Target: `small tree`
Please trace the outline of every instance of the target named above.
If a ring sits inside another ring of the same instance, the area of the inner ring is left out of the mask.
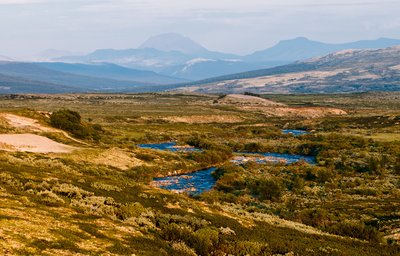
[[[82,129],[81,118],[80,114],[77,112],[71,110],[65,109],[64,110],[60,110],[53,113],[50,117],[50,122],[53,127],[57,128],[74,133],[76,131],[80,129]]]
[[[75,136],[82,139],[92,138],[93,140],[97,141],[100,139],[100,135],[103,131],[102,127],[97,124],[84,124],[81,117],[79,113],[68,109],[64,109],[54,112],[50,117],[50,123],[53,127],[69,132]]]

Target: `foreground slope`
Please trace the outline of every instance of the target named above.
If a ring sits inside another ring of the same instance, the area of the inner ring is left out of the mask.
[[[0,254],[5,255],[268,255],[332,255],[336,256],[359,255],[396,255],[400,253],[399,241],[400,205],[399,168],[397,158],[400,146],[396,140],[399,118],[399,94],[389,94],[293,96],[275,96],[271,101],[252,96],[232,95],[222,98],[211,95],[187,94],[108,94],[0,96],[3,117],[0,121],[0,133],[37,133],[68,145],[80,147],[79,151],[64,153],[0,152]],[[189,173],[210,166],[219,166],[214,189],[195,198],[166,191],[151,186],[153,178],[167,176],[173,173]],[[85,138],[86,146],[58,133],[49,133],[49,114],[61,108],[80,110],[84,124],[96,125],[102,133],[97,141]],[[289,165],[252,162],[238,166],[231,166],[232,151],[262,151],[304,154],[317,157],[317,165],[302,163]],[[302,105],[314,105],[320,108],[334,107],[346,110],[349,115],[316,117],[312,119],[295,116],[276,117],[247,107],[294,107]],[[172,152],[139,148],[136,144],[165,142],[176,141],[181,145],[190,144],[201,148],[204,152]],[[307,130],[310,134],[302,136],[283,134],[280,129],[301,129]],[[177,118],[194,118],[201,122],[172,121]]]
[[[329,93],[352,92],[381,91],[396,91],[400,90],[400,47],[393,47],[389,48],[376,50],[348,50],[330,54],[326,56],[275,68],[248,72],[201,81],[181,88],[181,90],[208,93],[241,93],[245,92],[264,93]]]

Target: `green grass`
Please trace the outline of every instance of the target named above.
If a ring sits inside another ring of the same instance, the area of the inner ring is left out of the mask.
[[[218,241],[210,246],[209,253],[240,255],[267,255],[292,253],[300,255],[396,255],[400,253],[399,245],[390,245],[385,241],[361,241],[348,236],[340,237],[323,233],[317,234],[281,224],[286,220],[309,223],[319,232],[340,232],[332,227],[339,222],[364,223],[389,239],[400,224],[398,213],[400,189],[396,161],[400,146],[398,142],[400,107],[395,94],[370,93],[351,95],[262,95],[267,98],[293,106],[326,106],[343,108],[350,114],[343,117],[328,117],[317,119],[307,119],[288,117],[266,117],[260,113],[241,109],[236,106],[221,106],[212,102],[219,96],[159,94],[119,94],[63,95],[43,96],[21,100],[0,99],[0,111],[36,118],[44,125],[49,121],[37,111],[54,111],[64,108],[79,111],[84,121],[101,124],[105,131],[98,144],[87,139],[88,145],[82,146],[58,134],[43,134],[59,142],[82,147],[81,151],[66,155],[0,152],[0,220],[4,228],[9,230],[6,242],[0,241],[0,248],[6,248],[13,254],[55,254],[64,250],[71,254],[78,253],[93,255],[109,253],[113,255],[184,255],[176,244],[183,241],[194,249],[200,243],[207,245],[213,234],[210,230],[228,227],[236,233],[231,237],[218,234]],[[229,149],[234,151],[247,149],[255,145],[264,151],[318,155],[318,167],[303,165],[285,166],[248,164],[238,173],[221,179],[214,190],[195,199],[151,187],[149,180],[175,171],[190,172],[212,164],[220,166],[228,164],[223,151]],[[221,157],[215,163],[195,155],[147,150],[134,147],[139,143],[159,142],[177,140],[179,144],[184,144],[197,139],[211,149],[207,154]],[[136,160],[140,159],[147,168],[125,170],[96,160],[115,147]],[[211,116],[240,116],[243,120],[236,123],[177,123],[165,120],[170,117]],[[282,192],[271,200],[258,196],[256,180],[270,180],[280,182]],[[279,133],[283,127],[316,130],[311,135],[296,137]],[[272,223],[256,219],[257,214],[267,214],[281,218]],[[136,205],[140,210],[121,213],[122,209],[129,211],[128,205]],[[177,230],[173,224],[188,228],[189,233]],[[313,216],[310,210],[317,210]]]

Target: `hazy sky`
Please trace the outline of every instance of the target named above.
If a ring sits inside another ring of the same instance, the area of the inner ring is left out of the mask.
[[[0,0],[0,54],[8,56],[28,56],[49,48],[85,52],[101,48],[135,48],[150,36],[168,32],[180,33],[193,39],[209,49],[242,54],[269,47],[283,39],[305,36],[311,39],[328,42],[345,42],[362,39],[374,39],[380,37],[400,38],[400,0],[247,0]]]

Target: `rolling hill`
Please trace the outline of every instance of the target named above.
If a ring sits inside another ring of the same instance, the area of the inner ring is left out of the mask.
[[[135,87],[140,86],[138,87],[154,86],[155,84],[141,82],[125,81],[106,78],[81,75],[54,70],[47,68],[35,63],[9,62],[0,62],[0,83],[3,93],[58,93],[73,92],[96,91],[121,91],[130,90]]]
[[[77,92],[82,92],[81,88],[74,87],[64,86],[56,84],[48,83],[40,81],[34,81],[26,79],[16,77],[8,76],[0,74],[0,94],[9,94],[32,93],[39,93],[43,94]]]
[[[338,44],[331,44],[310,40],[304,37],[300,37],[290,40],[283,40],[273,47],[253,53],[244,57],[244,61],[260,63],[267,61],[279,61],[288,63],[325,55],[343,50],[354,49],[377,49],[390,47],[400,45],[400,40],[385,38],[381,38],[374,40],[363,40],[354,42]]]
[[[76,64],[57,62],[42,62],[40,63],[36,63],[38,66],[57,71],[79,75],[86,76],[119,80],[152,84],[170,84],[175,83],[184,82],[185,80],[172,77],[168,76],[161,75],[151,71],[133,69],[127,68],[113,64],[107,63],[101,63],[89,65],[87,64]]]
[[[262,93],[334,93],[355,92],[378,91],[400,91],[400,46],[387,48],[375,50],[348,50],[330,54],[325,56],[274,68],[253,71],[209,79],[190,84],[182,85],[178,90],[206,93],[241,93],[245,92]]]

